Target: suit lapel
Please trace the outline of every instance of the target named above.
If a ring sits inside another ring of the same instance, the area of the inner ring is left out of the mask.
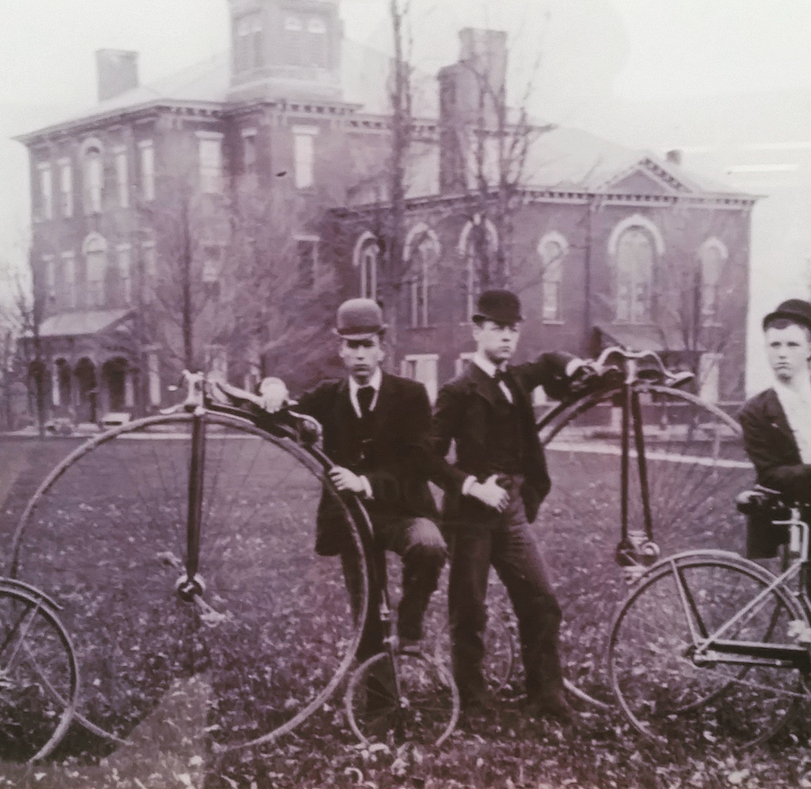
[[[468,369],[468,373],[474,390],[491,405],[495,406],[497,396],[496,387],[497,385],[492,378],[485,373],[477,364],[471,363]]]

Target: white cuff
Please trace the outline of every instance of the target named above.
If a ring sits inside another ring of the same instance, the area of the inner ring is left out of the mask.
[[[361,475],[359,478],[360,479],[364,489],[364,493],[363,494],[366,499],[373,499],[373,494],[371,484],[366,476]]]
[[[462,485],[461,491],[462,495],[469,495],[473,485],[477,482],[476,476],[468,476],[464,481]]]
[[[565,368],[565,373],[567,377],[571,377],[576,371],[586,363],[583,359],[578,358],[570,359]]]

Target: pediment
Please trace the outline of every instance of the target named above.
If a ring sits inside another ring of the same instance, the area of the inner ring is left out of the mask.
[[[639,161],[630,169],[618,174],[603,186],[603,191],[645,195],[667,195],[688,193],[696,191],[695,187],[686,179],[672,169],[668,168],[648,158]]]

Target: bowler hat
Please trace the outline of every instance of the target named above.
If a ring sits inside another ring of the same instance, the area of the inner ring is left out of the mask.
[[[373,300],[365,298],[355,298],[342,302],[337,311],[335,333],[345,339],[368,339],[384,332],[387,327],[383,320],[381,307]]]
[[[521,314],[521,307],[519,298],[511,291],[500,289],[495,289],[482,292],[478,299],[476,311],[472,318],[475,322],[481,322],[487,320],[500,324],[510,325],[525,320]]]
[[[786,319],[811,329],[811,303],[801,299],[790,299],[781,303],[776,310],[766,315],[762,322],[764,331],[772,321],[776,319]]]

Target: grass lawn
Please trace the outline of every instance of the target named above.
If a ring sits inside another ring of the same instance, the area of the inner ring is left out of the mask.
[[[76,725],[52,761],[31,766],[0,761],[0,786],[87,789],[98,787],[301,787],[305,786],[432,787],[811,787],[811,755],[808,725],[795,724],[775,743],[741,752],[721,749],[699,731],[696,743],[679,735],[663,746],[650,744],[633,733],[618,713],[580,706],[577,722],[571,728],[527,719],[520,710],[520,683],[506,691],[491,717],[465,721],[441,749],[360,747],[353,741],[340,701],[341,690],[299,728],[275,742],[221,754],[212,746],[256,735],[288,719],[294,709],[315,696],[336,669],[352,635],[350,608],[337,559],[316,559],[312,549],[319,486],[302,465],[256,441],[209,441],[201,571],[219,625],[203,630],[173,590],[180,572],[172,562],[185,552],[182,518],[185,502],[183,441],[117,441],[90,454],[57,484],[31,522],[20,552],[20,577],[44,588],[65,606],[64,619],[79,649],[84,690],[80,710],[94,724],[128,740],[117,748]],[[548,459],[555,486],[536,523],[564,610],[563,649],[569,675],[595,695],[606,694],[599,658],[610,613],[627,588],[614,560],[619,518],[615,457],[551,451]],[[652,505],[664,553],[697,546],[742,550],[743,523],[731,504],[734,494],[752,481],[748,469],[708,470],[651,463]],[[77,443],[69,440],[3,440],[0,485],[3,518],[0,529],[7,559],[17,518],[40,478]],[[444,595],[438,594],[432,604],[432,630],[444,631]],[[503,590],[494,585],[494,606],[505,609]],[[641,518],[635,503],[629,514],[633,525]]]

